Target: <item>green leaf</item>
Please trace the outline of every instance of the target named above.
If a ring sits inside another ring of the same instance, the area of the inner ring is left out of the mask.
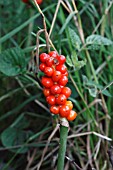
[[[83,82],[83,86],[84,85],[87,90],[88,88],[89,93],[92,97],[96,97],[97,93],[97,89],[96,85],[92,82],[88,80],[88,78],[84,75],[82,75]]]
[[[78,70],[86,64],[86,60],[84,61],[85,60],[78,61],[78,56],[77,58],[76,52],[73,51],[71,57],[67,56],[66,59],[67,59],[66,62],[70,67],[74,67],[75,72],[77,70]]]
[[[100,49],[100,45],[94,44],[90,45],[88,45],[87,48],[89,50],[99,50]]]
[[[113,97],[108,90],[102,90],[102,94],[104,94],[104,95],[109,97]]]
[[[83,83],[84,85],[88,83],[89,80],[88,79],[85,75],[82,75]]]
[[[38,97],[38,95],[34,95],[36,96],[32,96],[30,97],[26,100],[17,106],[13,108],[15,109],[10,110],[0,117],[0,121],[1,121],[6,118],[7,118],[11,115],[15,115],[13,114],[17,113],[17,111],[21,110],[23,107]]]
[[[74,47],[79,50],[80,49],[81,41],[79,37],[75,31],[73,29],[69,28],[68,27],[70,39],[73,46]]]
[[[93,45],[91,44],[96,45],[100,45],[98,46],[105,45],[112,45],[113,43],[112,41],[107,38],[104,37],[100,35],[93,34],[93,35],[88,36],[86,39],[86,45]]]
[[[17,152],[17,149],[19,154],[20,153],[24,153],[28,151],[28,148],[26,147],[24,147],[24,143],[25,144],[28,139],[32,134],[32,132],[30,131],[22,131],[22,130],[11,127],[9,127],[3,131],[1,135],[1,139],[2,143],[4,146],[4,147],[9,148],[20,145],[23,145],[23,146],[21,149],[18,150],[16,147],[16,149],[10,149],[10,151],[15,152]]]
[[[24,114],[22,114],[18,116],[11,126],[11,127],[20,129],[24,129],[28,127],[29,125],[29,123],[27,119]]]
[[[86,60],[83,60],[79,61],[78,59],[78,55],[77,57],[76,52],[73,51],[71,57],[73,64],[77,70],[78,70],[86,64]]]
[[[88,78],[84,75],[82,75],[83,82],[83,86],[84,85],[86,89],[88,89],[89,92],[91,96],[96,97],[97,93],[98,93],[97,89],[101,90],[101,93],[109,97],[113,97],[108,90],[105,89],[108,88],[111,84],[112,86],[112,81],[104,87],[102,85],[98,84],[97,85],[94,81],[88,80]]]
[[[26,72],[27,60],[26,61],[25,56],[23,52],[20,48],[12,48],[8,49],[0,54],[0,71],[6,75],[9,76],[14,76],[25,73]]]
[[[71,57],[67,56],[66,59],[66,63],[71,67],[73,67],[73,63],[72,62]]]
[[[97,88],[95,87],[93,88],[87,88],[89,92],[89,93],[92,97],[96,97],[97,93]]]
[[[76,60],[75,67],[77,70],[81,69],[85,64],[86,66],[86,60],[82,60],[80,61]],[[73,57],[72,56],[72,58],[73,58]]]

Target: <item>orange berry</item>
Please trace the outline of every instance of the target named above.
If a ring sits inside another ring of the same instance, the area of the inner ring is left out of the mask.
[[[77,116],[77,113],[73,110],[72,109],[67,117],[68,122],[69,121],[73,121]]]
[[[73,109],[73,105],[71,101],[66,101],[65,105],[67,105],[70,109],[71,111]]]

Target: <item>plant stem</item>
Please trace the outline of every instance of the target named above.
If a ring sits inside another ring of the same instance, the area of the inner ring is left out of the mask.
[[[64,163],[65,157],[66,147],[67,139],[68,131],[68,127],[64,126],[61,125],[60,128],[60,139],[59,150],[58,157],[57,170],[63,170],[64,168]]]

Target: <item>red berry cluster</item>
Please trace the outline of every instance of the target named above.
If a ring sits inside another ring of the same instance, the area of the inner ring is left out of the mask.
[[[73,106],[72,102],[67,100],[67,99],[71,94],[71,90],[69,87],[65,87],[68,81],[68,73],[67,68],[64,63],[65,63],[66,59],[65,56],[61,55],[57,55],[59,54],[55,51],[52,51],[48,54],[44,53],[40,54],[40,61],[41,63],[39,67],[41,71],[45,73],[46,74],[42,77],[41,82],[44,87],[43,92],[46,98],[46,100],[50,106],[50,109],[51,113],[55,114],[59,114],[61,118],[62,117],[65,118],[70,121],[74,120],[76,118],[77,114],[73,109],[72,111]]]

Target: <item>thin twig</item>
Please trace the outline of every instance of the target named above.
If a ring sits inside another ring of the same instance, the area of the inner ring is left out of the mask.
[[[106,62],[109,62],[112,58],[113,57],[109,56],[107,57],[107,61],[103,62],[97,69],[95,72],[97,76],[99,74],[100,76],[100,73],[108,63]]]
[[[27,96],[31,96],[31,95],[28,90],[27,90],[19,79],[20,78],[16,78],[16,79],[21,87],[22,87],[24,91]],[[50,113],[49,109],[42,104],[41,102],[36,99],[34,100],[35,102],[36,103],[45,110]]]
[[[96,146],[97,149],[95,154],[94,157],[95,162],[97,158],[97,156],[98,154],[100,149],[101,143],[101,138],[100,138]]]
[[[90,108],[96,104],[96,103],[100,103],[98,104],[102,105],[101,101],[102,103],[102,100],[100,99],[96,99],[88,105],[88,108]],[[78,113],[80,114],[86,111],[88,109],[85,108]]]
[[[68,156],[65,156],[68,161],[74,164],[77,169],[78,167],[78,170],[82,170],[76,163],[73,159],[72,161]]]
[[[28,156],[27,157],[28,163],[26,167],[26,170],[30,170],[29,169],[33,161],[36,154],[36,150],[37,151],[35,148],[34,150],[31,156],[30,157],[30,152],[28,150]]]
[[[49,37],[47,30],[45,19],[45,17],[42,11],[36,1],[37,0],[33,0],[38,10],[42,16],[43,20],[44,31],[45,31],[46,44],[48,52],[50,51],[50,49],[49,42],[51,46],[55,51],[57,51],[50,38]]]
[[[87,170],[88,168],[88,164],[89,166],[90,161],[93,157],[95,152],[96,152],[96,148],[97,148],[99,142],[98,142],[94,149],[92,154],[91,154],[89,159],[83,169],[83,170]],[[94,168],[92,168],[92,170],[97,170]]]
[[[113,0],[112,0],[109,5],[105,11],[105,12],[102,17],[99,21],[99,22],[92,33],[93,35],[95,33],[101,24],[108,13],[113,4]]]
[[[86,146],[87,152],[89,163],[91,167],[93,166],[92,162],[92,158],[90,159],[91,152],[90,141],[90,135],[88,135],[86,141],[87,139],[87,143]],[[88,124],[87,129],[89,132],[90,130],[90,124]]]
[[[112,139],[108,137],[93,131],[91,132],[87,132],[83,133],[75,134],[68,136],[68,139],[82,136],[89,135],[93,134],[99,137],[109,141],[112,141]]]
[[[103,89],[98,92],[98,94],[102,93],[103,91],[110,87],[113,83],[113,81],[112,81],[107,85],[103,88]]]
[[[52,150],[49,154],[44,157],[44,161],[48,159],[52,154],[58,150],[59,146],[58,146]]]
[[[51,34],[54,26],[57,15],[60,5],[60,4],[62,0],[58,0],[58,2],[55,13],[54,14],[53,20],[51,26],[49,33],[49,38]]]
[[[31,170],[35,170],[35,169],[39,170],[41,166],[44,159],[45,154],[48,148],[48,146],[51,140],[59,128],[59,124],[57,124],[56,128],[55,128],[49,137],[46,145],[43,151],[41,159],[39,163],[32,168],[31,169]]]
[[[66,4],[62,1],[61,2],[62,6],[70,13],[71,13],[70,9],[68,8]]]

